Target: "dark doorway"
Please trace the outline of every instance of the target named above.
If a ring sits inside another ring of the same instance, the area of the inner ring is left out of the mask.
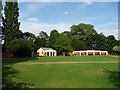
[[[50,56],[52,56],[52,52],[50,52]]]
[[[47,56],[49,56],[49,52],[47,52]]]

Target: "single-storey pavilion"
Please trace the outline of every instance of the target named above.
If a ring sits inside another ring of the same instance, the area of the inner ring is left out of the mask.
[[[108,55],[108,51],[104,51],[96,50],[88,50],[84,51],[73,51],[73,53],[72,54],[76,56],[87,55]]]
[[[57,51],[52,49],[53,48],[48,48],[44,47],[43,49],[43,47],[37,50],[37,55],[41,57],[48,56],[57,56]]]

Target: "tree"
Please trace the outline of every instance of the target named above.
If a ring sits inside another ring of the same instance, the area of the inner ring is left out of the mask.
[[[66,37],[62,35],[61,34],[54,45],[55,49],[57,50],[58,54],[63,54],[64,51],[66,54],[70,51],[73,51],[73,49],[71,45],[72,43],[71,39],[68,37]]]
[[[2,24],[3,22],[3,33],[5,37],[4,36],[5,44],[6,44],[5,47],[10,41],[16,38],[22,38],[22,33],[19,29],[20,23],[18,21],[19,14],[18,9],[19,11],[18,4],[17,0],[16,1],[15,3],[14,0],[12,1],[14,2],[7,2],[6,0],[5,5],[4,11],[5,17],[4,16],[2,22],[3,20]]]
[[[41,47],[47,47],[48,45],[46,41],[45,40],[45,39],[37,37],[34,43],[35,45],[35,51],[36,51]]]
[[[35,41],[36,37],[33,33],[28,32],[24,32],[26,33],[23,33],[23,37],[25,40],[29,40],[33,42]]]
[[[72,46],[74,50],[86,50],[88,47],[85,39],[84,41],[80,36],[81,35],[72,35],[71,38],[72,42]]]
[[[52,30],[50,33],[49,43],[49,47],[54,48],[54,45],[57,40],[59,36],[59,34],[57,30]]]
[[[60,34],[63,35],[63,36],[71,38],[71,33],[69,31],[65,31]]]
[[[39,34],[39,37],[45,39],[47,42],[49,39],[49,37],[47,33],[43,31],[42,30]]]
[[[93,25],[89,24],[79,23],[81,24],[71,26],[71,31],[70,32],[71,34],[72,46],[74,50],[84,50],[89,49],[88,45],[86,44],[88,43],[87,38],[89,38],[90,35],[94,35],[97,34],[96,30],[95,30]]]
[[[114,36],[113,35],[109,35],[108,37],[107,35],[107,42],[106,43],[108,44],[109,48],[108,50],[111,55],[112,53],[112,51],[114,50],[112,50],[114,46],[118,45],[118,43]]]
[[[87,24],[81,23],[77,25],[73,25],[71,28],[71,35],[80,35],[85,41],[86,39],[89,35],[93,35],[97,33],[96,30],[95,30],[93,25],[89,24]]]
[[[0,2],[0,48],[2,45],[2,28],[1,24],[2,20],[2,0]]]
[[[109,44],[107,44],[107,40],[104,34],[100,33],[101,34],[90,35],[87,39],[88,50],[89,49],[102,50],[108,50],[109,46]]]
[[[0,0],[0,23],[2,20],[2,0]]]
[[[112,50],[117,54],[120,54],[120,46],[114,46]]]
[[[49,40],[49,37],[48,34],[46,32],[42,31],[39,33],[39,36],[38,35],[36,41],[37,42],[37,40],[40,40],[41,42],[39,42],[39,44],[40,46],[48,47],[49,46],[48,43],[50,42],[48,41]],[[40,39],[38,39],[39,37]],[[41,45],[40,44],[41,44]]]
[[[120,46],[114,46],[113,49],[113,51],[118,51],[119,47]]]
[[[15,39],[11,41],[10,41],[7,46],[6,49],[7,47],[7,52],[11,53],[15,56],[20,57],[30,57],[31,55],[31,53],[34,49],[34,45],[32,41],[30,41],[22,39]]]
[[[98,50],[96,49],[101,50],[103,50],[108,51],[111,55],[112,53],[113,49],[112,51],[113,46],[118,45],[118,42],[113,35],[110,35],[106,37],[103,33],[99,33],[101,34],[97,34],[88,36],[87,41],[88,49],[93,49]]]

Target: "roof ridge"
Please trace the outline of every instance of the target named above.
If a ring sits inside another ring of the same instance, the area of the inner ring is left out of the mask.
[[[51,48],[45,47],[41,47],[41,49],[46,50],[54,50]]]

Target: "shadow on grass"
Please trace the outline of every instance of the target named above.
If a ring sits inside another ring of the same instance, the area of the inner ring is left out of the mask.
[[[3,69],[2,74],[2,89],[7,89],[11,88],[12,89],[21,90],[23,88],[29,88],[33,86],[33,84],[26,83],[22,82],[14,81],[13,79],[17,73],[20,73],[13,68],[12,67],[11,65],[3,65],[2,68]]]
[[[106,69],[103,71],[106,72],[108,77],[109,81],[115,85],[117,87],[115,88],[120,88],[120,71],[114,71]]]
[[[2,60],[2,64],[13,64],[26,61],[33,60],[31,61],[38,60],[38,58],[3,58]]]
[[[24,88],[29,88],[33,87],[33,84],[22,82],[21,82],[17,80],[12,79],[19,73],[19,72],[15,70],[12,66],[12,64],[14,64],[20,62],[26,61],[29,59],[2,59],[4,60],[2,66],[2,89],[10,89],[11,88],[13,90],[22,90]]]

